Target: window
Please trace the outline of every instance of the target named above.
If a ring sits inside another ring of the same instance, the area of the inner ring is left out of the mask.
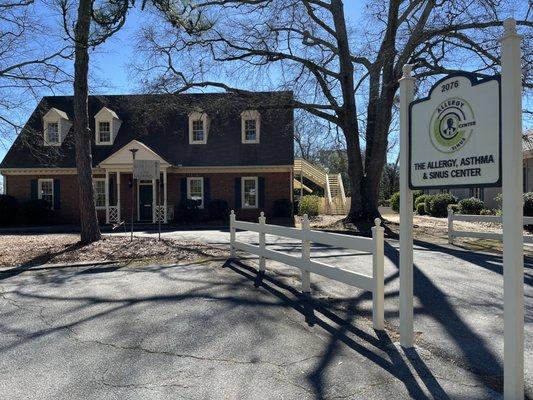
[[[258,177],[242,177],[242,208],[257,208],[258,204]]]
[[[38,198],[42,200],[44,200],[49,204],[50,208],[53,208],[54,202],[53,183],[53,179],[39,179],[38,182]]]
[[[192,128],[193,142],[203,142],[204,140],[204,129],[203,120],[199,119],[200,120],[193,120],[192,123],[193,124]]]
[[[448,189],[441,189],[440,192],[442,194],[450,194],[450,190]]]
[[[209,131],[208,117],[205,113],[200,111],[196,111],[189,114],[189,144],[207,144],[208,129]]]
[[[187,179],[187,197],[188,199],[196,201],[199,208],[203,208],[204,204],[203,205],[204,200],[203,185],[203,177],[192,177]]]
[[[259,143],[260,131],[260,115],[257,111],[253,110],[244,111],[241,115],[242,127],[242,143]]]
[[[103,143],[102,144],[106,143],[111,143],[111,126],[110,122],[106,121],[100,121],[98,125],[99,143]]]
[[[59,137],[59,125],[58,121],[53,123],[47,123],[47,142],[50,144],[57,144],[60,142]]]
[[[106,186],[105,179],[93,179],[94,197],[96,208],[105,208],[106,204]]]
[[[474,188],[470,189],[470,197],[473,197],[483,201],[484,199],[484,195],[483,188]]]

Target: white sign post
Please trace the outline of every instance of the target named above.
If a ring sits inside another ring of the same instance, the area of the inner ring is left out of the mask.
[[[504,134],[503,147],[503,202],[502,206],[503,236],[504,311],[504,399],[523,399],[524,395],[524,304],[523,241],[523,207],[522,197],[523,193],[522,156],[521,52],[520,48],[521,38],[516,32],[516,21],[507,19],[504,23],[504,35],[501,40],[502,54],[502,125]]]
[[[428,97],[412,102],[412,89],[411,66],[405,66],[400,86],[400,250],[400,340],[403,347],[413,347],[413,249],[412,228],[413,224],[412,189],[494,186],[502,185],[503,208],[504,334],[504,399],[509,400],[519,400],[524,398],[524,309],[523,274],[522,135],[521,80],[521,38],[516,32],[516,23],[512,18],[504,22],[505,31],[501,41],[502,52],[501,63],[501,91],[499,77],[479,79],[467,73],[452,74],[439,81],[431,88]],[[406,108],[410,102],[409,113]]]

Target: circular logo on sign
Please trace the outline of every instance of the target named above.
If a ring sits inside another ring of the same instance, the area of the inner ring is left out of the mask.
[[[446,153],[452,153],[463,147],[468,141],[474,130],[476,124],[473,111],[470,105],[464,99],[458,98],[450,98],[440,103],[433,113],[430,122],[429,132],[432,144],[438,151]]]

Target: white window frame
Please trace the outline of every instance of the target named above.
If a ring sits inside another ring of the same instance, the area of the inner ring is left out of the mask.
[[[45,141],[46,145],[51,146],[60,146],[61,144],[61,123],[60,119],[58,120],[51,120],[45,121]],[[49,132],[49,125],[52,124],[57,124],[58,130],[58,141],[56,142],[52,142],[50,141]]]
[[[47,179],[38,179],[38,199],[43,200],[42,195],[42,184],[45,182],[50,182],[52,190],[51,191],[52,201],[51,199],[50,209],[54,209],[54,204],[55,200],[54,195],[54,180],[50,178],[45,178]]]
[[[197,111],[189,114],[189,144],[207,144],[208,129],[209,131],[208,121],[208,117],[206,113]],[[198,121],[196,120],[201,120],[203,124],[203,140],[194,140],[193,129],[193,121]]]
[[[107,200],[106,197],[106,186],[105,188],[106,182],[105,184],[106,180],[105,178],[93,178],[93,189],[95,196],[95,205],[97,210],[101,210],[106,209]],[[104,182],[104,205],[102,206],[97,206],[96,203],[96,182]]]
[[[204,206],[204,199],[205,201],[204,194],[204,178],[202,177],[187,177],[187,199],[192,200],[191,197],[191,182],[194,181],[200,181],[201,185],[201,204],[197,207],[203,210]]]
[[[113,121],[107,120],[97,120],[96,123],[96,144],[99,145],[109,145],[113,144]],[[100,124],[103,123],[108,123],[109,125],[109,141],[101,141],[100,138]]]
[[[259,197],[258,177],[242,177],[241,180],[241,207],[245,209],[258,209]],[[245,181],[251,181],[252,179],[255,183],[255,204],[254,206],[250,206],[245,204]]]
[[[260,143],[261,119],[260,113],[256,110],[246,110],[241,113],[241,140],[243,144],[256,144]],[[256,128],[256,140],[246,140],[246,120],[255,120]]]

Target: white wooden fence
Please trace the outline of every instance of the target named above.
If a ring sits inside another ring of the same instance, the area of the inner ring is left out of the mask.
[[[494,232],[467,231],[461,230],[455,230],[454,225],[454,221],[475,222],[483,222],[502,223],[502,217],[495,215],[471,215],[455,214],[452,210],[448,209],[448,238],[449,244],[453,244],[454,237],[468,237],[486,239],[490,239],[502,241],[502,234]],[[523,217],[523,225],[533,225],[533,217]],[[533,236],[523,236],[524,243],[533,243]]]
[[[266,219],[262,211],[258,223],[238,221],[232,209],[230,217],[230,241],[231,257],[236,259],[236,249],[241,250],[259,256],[259,270],[264,271],[267,258],[301,269],[302,292],[310,292],[310,274],[314,273],[335,280],[372,292],[373,328],[379,330],[384,329],[384,229],[379,218],[375,218],[375,225],[372,229],[372,238],[357,237],[311,230],[307,215],[303,216],[301,229],[266,224]],[[365,275],[316,261],[311,260],[311,242],[323,244],[359,251],[371,253],[373,270],[372,276]],[[266,248],[265,234],[301,240],[301,256],[295,256]],[[236,230],[250,231],[259,233],[259,246],[241,242],[236,240]]]

